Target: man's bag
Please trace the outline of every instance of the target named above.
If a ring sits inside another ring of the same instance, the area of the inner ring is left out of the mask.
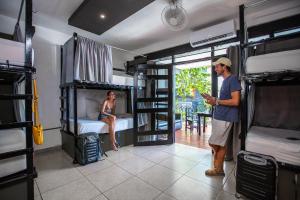
[[[100,146],[99,135],[96,133],[88,133],[80,135],[79,135],[76,140],[75,151],[75,156],[76,160],[79,164],[84,165],[94,162],[97,162],[100,158]]]

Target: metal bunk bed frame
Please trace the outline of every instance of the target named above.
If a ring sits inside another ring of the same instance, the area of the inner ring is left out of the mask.
[[[300,72],[296,72],[288,71],[273,73],[261,73],[257,74],[245,75],[245,62],[247,58],[247,53],[246,52],[249,47],[255,46],[259,44],[264,44],[273,41],[283,41],[289,39],[299,38],[300,34],[299,33],[274,37],[274,33],[270,33],[271,37],[267,39],[263,39],[258,41],[252,42],[248,42],[248,38],[246,37],[247,33],[246,34],[247,29],[245,25],[245,5],[240,5],[239,10],[239,15],[240,27],[239,36],[241,49],[240,54],[240,64],[242,73],[243,73],[241,78],[244,86],[244,90],[242,92],[241,108],[242,112],[241,117],[241,133],[240,137],[241,141],[241,150],[245,150],[245,143],[246,137],[248,130],[248,103],[247,99],[249,91],[249,86],[253,83],[259,85],[263,84],[268,85],[300,84]],[[300,166],[296,166],[289,164],[276,161],[280,168],[290,170],[297,172],[300,172]]]
[[[78,89],[108,90],[122,91],[126,92],[127,100],[127,111],[131,110],[130,97],[131,90],[133,90],[133,86],[129,86],[119,85],[104,83],[97,83],[85,82],[79,81],[74,79],[74,65],[72,66],[73,70],[72,80],[71,82],[63,83],[63,71],[66,66],[64,66],[64,58],[63,45],[61,48],[61,79],[60,90],[61,92],[60,97],[61,105],[60,109],[61,113],[61,128],[62,140],[63,142],[62,147],[74,160],[76,162],[74,154],[76,141],[76,137],[79,135],[78,130],[77,100],[77,95]],[[65,45],[70,42],[73,42],[73,53],[72,58],[74,62],[78,36],[77,33],[73,33],[73,37],[68,40]],[[123,133],[131,133],[133,129],[128,130],[116,132],[116,136],[118,141],[121,146],[123,145],[123,141],[120,142]],[[74,122],[74,132],[70,132],[70,109],[73,109],[74,114],[73,118]],[[100,137],[102,141],[102,147],[104,151],[110,149],[108,142],[100,133]],[[73,108],[71,108],[70,101],[70,93],[71,89],[73,93]],[[132,143],[132,139],[125,138],[124,145]]]
[[[34,28],[32,25],[32,0],[26,0],[25,7],[26,12],[25,15],[25,62],[24,66],[12,64],[9,63],[9,61],[0,64],[0,74],[6,75],[12,75],[7,79],[13,79],[17,78],[15,81],[25,80],[25,94],[0,94],[0,100],[25,100],[25,122],[15,122],[3,124],[0,124],[0,130],[6,129],[19,128],[26,128],[26,148],[18,150],[2,153],[0,155],[0,160],[11,158],[22,155],[26,155],[26,169],[22,171],[0,178],[0,190],[7,190],[9,187],[26,182],[27,184],[26,190],[27,196],[23,198],[25,198],[28,200],[34,200],[34,182],[33,180],[36,175],[33,164],[33,151],[32,124],[33,126],[32,117],[32,74],[35,73],[35,69],[32,65],[32,38],[34,34]],[[22,7],[24,3],[24,0],[22,0],[22,5],[20,9],[19,16],[22,11]],[[11,80],[12,82],[15,80]]]

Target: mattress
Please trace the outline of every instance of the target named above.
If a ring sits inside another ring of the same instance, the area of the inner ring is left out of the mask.
[[[25,54],[24,52],[25,50],[24,43],[8,40],[0,38],[0,61],[1,63],[5,63],[7,59],[12,64],[20,65],[24,65],[24,59]]]
[[[26,148],[26,139],[24,131],[20,129],[7,129],[5,130],[0,130],[0,153],[4,153],[7,152]],[[13,157],[8,159],[0,160],[0,177],[1,177],[15,173],[23,170],[26,169],[26,157],[27,156],[23,155],[21,156]]]
[[[246,62],[246,73],[249,74],[257,73],[270,72],[277,72],[289,70],[294,71],[300,71],[300,49],[296,49],[298,50],[285,51],[267,54],[256,56],[249,57]]]
[[[118,75],[112,75],[112,84],[118,85],[133,86],[134,86],[134,78],[130,76]],[[145,85],[143,80],[139,80],[139,84],[137,85],[142,86],[144,86]]]
[[[246,143],[246,150],[263,154],[273,156],[277,161],[289,164],[300,166],[300,131],[289,130],[283,129],[268,128],[266,127],[252,126],[249,130],[247,134]]]
[[[108,125],[105,123],[101,121],[96,120],[84,119],[78,119],[77,123],[78,125],[78,134],[82,134],[90,132],[103,133],[108,133]],[[133,127],[133,119],[132,117],[128,117],[126,118],[117,118],[115,131],[120,131],[130,129],[134,128]],[[72,119],[70,119],[70,131],[73,132],[74,132],[74,120]]]

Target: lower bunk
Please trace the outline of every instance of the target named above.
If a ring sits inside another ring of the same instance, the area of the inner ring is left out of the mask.
[[[300,200],[300,131],[282,129],[256,126],[252,126],[247,133],[245,151],[240,152],[238,156],[237,169],[237,183],[236,188],[237,194],[241,194],[251,199],[268,199],[291,200]]]
[[[102,121],[86,119],[78,119],[77,122],[78,131],[77,129],[78,137],[74,133],[74,120],[70,119],[70,130],[69,132],[65,130],[61,130],[62,138],[62,146],[63,150],[67,152],[74,160],[75,156],[75,143],[81,135],[92,133],[96,133],[99,134],[101,150],[105,152],[105,151],[112,150],[112,148],[109,137],[108,130],[108,125]],[[118,143],[121,147],[126,146],[133,144],[133,117],[126,117],[124,118],[117,118],[115,130],[116,132],[116,139]]]

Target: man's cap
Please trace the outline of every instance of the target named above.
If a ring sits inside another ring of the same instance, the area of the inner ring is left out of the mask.
[[[222,57],[217,60],[218,61],[213,62],[213,64],[214,66],[218,64],[223,64],[229,67],[231,67],[232,63],[231,63],[230,59],[229,59],[225,57]]]

